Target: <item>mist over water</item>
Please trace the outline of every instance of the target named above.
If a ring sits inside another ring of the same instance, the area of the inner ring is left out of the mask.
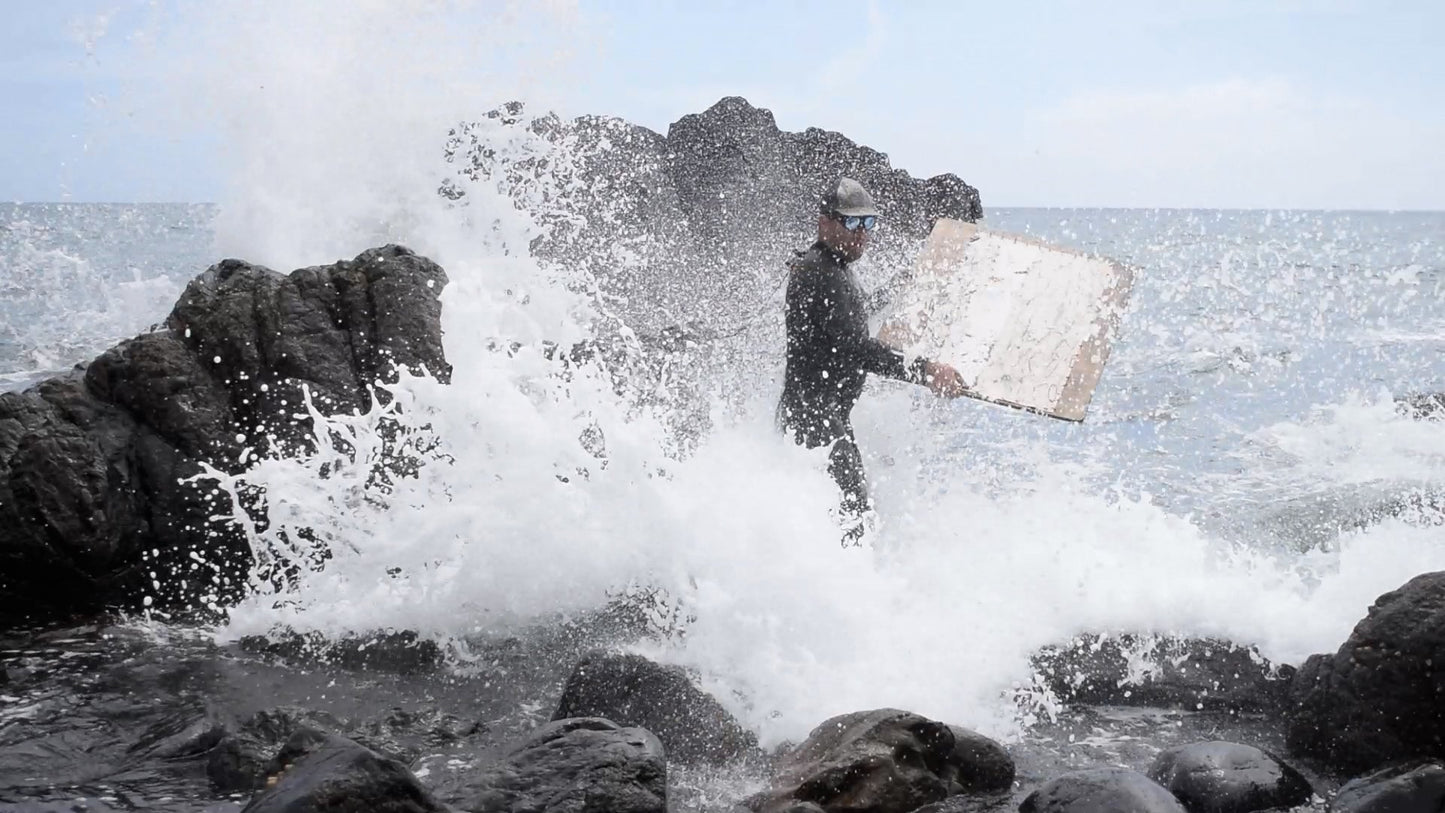
[[[627,336],[629,313],[648,309],[648,290],[633,290],[624,309],[581,269],[548,264],[529,255],[551,195],[547,179],[488,178],[468,183],[461,204],[436,194],[457,171],[440,157],[449,128],[512,98],[542,99],[570,68],[555,56],[571,42],[566,10],[538,12],[488,6],[378,3],[180,6],[195,70],[178,82],[176,104],[223,121],[231,184],[215,218],[213,259],[235,255],[286,271],[400,241],[447,269],[443,316],[452,384],[410,375],[392,389],[395,409],[320,421],[321,436],[344,435],[350,451],[260,463],[241,479],[266,490],[269,526],[252,540],[262,567],[301,562],[296,580],[277,586],[264,577],[216,636],[223,641],[283,627],[335,636],[383,628],[416,630],[447,642],[464,661],[468,640],[596,609],[630,588],[656,590],[677,614],[639,648],[691,668],[767,743],[800,738],[831,714],[892,705],[1009,738],[1050,708],[1027,663],[1037,648],[1085,631],[1225,636],[1283,663],[1337,647],[1374,597],[1420,572],[1445,568],[1438,514],[1354,521],[1382,500],[1443,487],[1445,432],[1396,413],[1391,396],[1445,388],[1445,328],[1437,304],[1445,293],[1445,215],[1411,214],[1017,210],[988,213],[988,224],[1112,256],[1140,269],[1131,309],[1085,424],[1065,425],[975,402],[938,402],[922,389],[873,380],[854,415],[881,521],[867,548],[841,549],[825,455],[789,445],[771,424],[782,371],[782,267],[736,269],[740,300],[774,302],[770,313],[743,313],[730,302],[701,303],[738,328],[658,373],[620,387],[606,368],[564,368],[544,350],[602,333]],[[5,299],[4,308],[44,307],[71,320],[59,335],[29,334],[33,346],[60,347],[87,327],[90,290],[112,311],[159,322],[178,284],[138,281],[144,295],[107,278],[60,305]],[[380,489],[367,475],[384,454],[383,425],[427,450],[418,473]],[[500,155],[568,161],[563,148],[496,123],[488,136]],[[556,37],[525,48],[517,37],[540,19]],[[680,411],[707,417],[685,440],[674,418]],[[296,549],[303,527],[330,553],[318,569],[313,545]],[[11,227],[5,245],[43,245]],[[864,281],[884,280],[894,269],[868,266]],[[502,48],[477,70],[481,44]]]

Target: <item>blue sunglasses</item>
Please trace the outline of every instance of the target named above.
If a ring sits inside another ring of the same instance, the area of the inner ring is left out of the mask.
[[[832,216],[845,227],[844,228],[850,231],[856,231],[861,228],[868,231],[876,229],[879,219],[875,216],[847,216],[835,214]]]

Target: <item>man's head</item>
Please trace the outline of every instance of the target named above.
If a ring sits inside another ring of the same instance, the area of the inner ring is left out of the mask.
[[[818,239],[845,259],[852,261],[862,256],[868,241],[868,234],[878,223],[879,213],[873,199],[858,181],[844,177],[831,186],[820,201],[820,215],[818,223]]]

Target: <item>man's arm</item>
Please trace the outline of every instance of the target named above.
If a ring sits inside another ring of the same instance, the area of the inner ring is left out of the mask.
[[[821,329],[821,337],[831,352],[841,356],[844,363],[874,374],[915,383],[925,383],[925,359],[917,359],[908,364],[904,354],[882,343],[868,333],[867,314],[863,309],[853,310],[849,305],[852,299],[846,278],[835,274],[808,274],[805,284],[809,285],[810,321]]]

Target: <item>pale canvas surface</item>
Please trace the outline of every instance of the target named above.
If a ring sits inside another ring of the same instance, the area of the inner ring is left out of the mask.
[[[965,222],[943,219],[936,225],[918,259],[911,281],[893,296],[879,338],[911,356],[924,356],[954,365],[977,398],[1073,421],[1082,420],[1100,377],[1132,285],[1132,271],[1115,261],[1049,245],[1021,236],[986,230]]]

